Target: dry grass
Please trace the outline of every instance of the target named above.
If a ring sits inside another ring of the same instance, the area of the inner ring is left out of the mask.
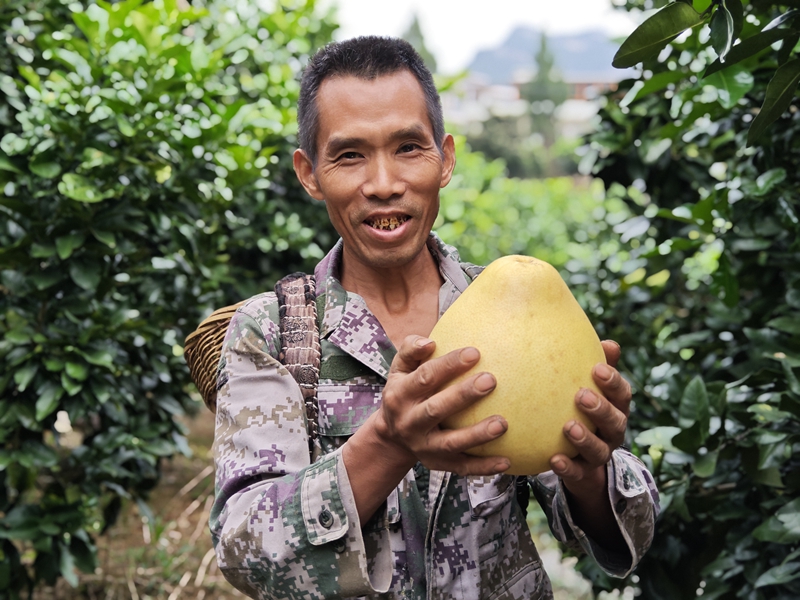
[[[150,515],[144,514],[135,503],[127,503],[118,522],[104,535],[97,539],[99,566],[94,574],[80,574],[79,586],[72,588],[63,579],[54,587],[43,587],[37,590],[34,600],[74,600],[80,598],[95,600],[211,600],[244,597],[227,583],[217,567],[208,529],[208,519],[213,497],[213,467],[209,452],[213,435],[213,417],[204,410],[190,422],[189,442],[195,455],[191,458],[177,456],[165,463],[161,481],[149,498]]]

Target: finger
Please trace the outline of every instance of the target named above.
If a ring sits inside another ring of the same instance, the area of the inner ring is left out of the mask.
[[[425,337],[417,335],[409,335],[404,339],[393,360],[390,369],[390,374],[395,373],[403,373],[407,374],[413,372],[425,358],[429,357],[435,348],[435,342]]]
[[[454,385],[445,387],[429,398],[413,407],[412,418],[421,431],[430,431],[448,417],[463,410],[478,400],[489,394],[496,386],[496,379],[490,373],[478,373]],[[420,367],[419,371],[426,367],[428,363]]]
[[[605,353],[606,361],[611,366],[616,368],[618,362],[621,356],[621,347],[616,341],[610,340],[603,340],[601,344]]]
[[[619,372],[614,367],[601,363],[594,367],[592,375],[595,382],[603,395],[613,404],[626,415],[629,415],[631,396],[631,388],[629,382],[623,378]]]
[[[583,486],[592,489],[603,489],[605,481],[605,467],[590,467],[580,458],[572,459],[564,454],[557,454],[552,457],[550,461],[550,466],[553,471],[557,475],[563,480],[566,487],[573,490],[577,487]]]
[[[394,389],[408,398],[423,399],[446,387],[448,383],[465,373],[477,363],[481,354],[474,348],[469,347],[449,352],[443,356],[423,362],[400,380],[400,387]]]
[[[627,424],[627,415],[609,401],[590,390],[584,388],[577,394],[576,399],[577,406],[590,420],[596,426],[598,434],[605,442],[615,448],[623,443]],[[573,421],[589,433],[583,425]],[[565,434],[570,428],[569,423],[565,430]],[[568,435],[574,444],[575,442],[569,434]],[[576,434],[581,433],[575,429]]]
[[[601,439],[578,421],[570,421],[564,428],[564,434],[575,447],[579,453],[579,457],[590,467],[596,467],[606,464],[611,457],[612,449],[607,441]]]
[[[471,426],[454,429],[446,429],[434,428],[428,435],[426,451],[437,453],[441,452],[455,454],[462,453],[499,438],[507,431],[508,425],[505,419],[499,416],[493,416]]]

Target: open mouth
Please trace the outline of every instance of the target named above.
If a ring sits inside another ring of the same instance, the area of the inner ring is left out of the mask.
[[[364,223],[375,229],[388,231],[392,231],[407,221],[410,217],[403,215],[398,216],[384,217],[372,219],[367,219]]]

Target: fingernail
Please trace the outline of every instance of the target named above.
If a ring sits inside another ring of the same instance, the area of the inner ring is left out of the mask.
[[[494,436],[498,436],[506,432],[507,427],[506,423],[500,419],[496,419],[491,422],[488,426],[488,430],[490,434]]]
[[[566,468],[566,463],[562,460],[564,459],[556,459],[552,461],[551,466],[555,472],[563,472]]]
[[[477,349],[472,347],[467,347],[462,350],[460,354],[461,360],[465,362],[474,362],[478,360],[480,355]]]
[[[588,409],[595,409],[599,404],[599,400],[595,394],[591,391],[586,389],[582,389],[580,393],[579,400],[582,406]]]
[[[571,421],[568,425],[568,433],[571,438],[578,442],[582,441],[585,436],[583,427],[575,421]]]
[[[609,366],[601,363],[595,367],[595,373],[601,380],[606,381],[610,381],[613,375],[613,372]]]
[[[496,381],[494,377],[488,373],[484,373],[479,375],[475,381],[475,386],[478,391],[482,392],[486,392],[492,390],[496,386]]]
[[[433,341],[427,338],[419,338],[415,341],[415,345],[418,347],[423,347],[428,345]]]
[[[495,471],[498,472],[503,472],[509,468],[510,466],[510,462],[506,460],[502,460],[495,465]]]

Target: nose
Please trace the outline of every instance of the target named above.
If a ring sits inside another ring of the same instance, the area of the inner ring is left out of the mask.
[[[362,190],[365,196],[382,200],[388,200],[392,198],[403,194],[405,190],[405,184],[398,170],[398,166],[394,160],[389,157],[380,156],[374,158],[370,163],[367,172],[367,177],[363,185]]]

